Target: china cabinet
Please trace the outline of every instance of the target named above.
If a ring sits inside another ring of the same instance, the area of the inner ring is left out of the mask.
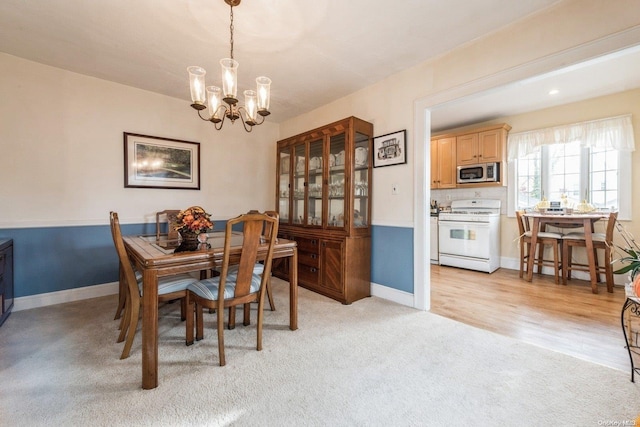
[[[9,315],[13,306],[14,296],[13,269],[13,240],[0,238],[0,325],[2,325]]]
[[[276,203],[280,219],[279,236],[294,240],[298,243],[298,277],[300,285],[347,304],[370,295],[371,229],[370,231],[372,164],[371,160],[373,125],[355,117],[351,117],[280,141],[277,145],[277,162]],[[288,280],[288,259],[274,265],[274,275]]]

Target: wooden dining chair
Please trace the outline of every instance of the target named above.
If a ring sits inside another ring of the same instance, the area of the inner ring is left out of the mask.
[[[612,254],[613,236],[618,213],[612,211],[609,215],[605,233],[592,233],[592,238],[597,282],[600,282],[600,275],[604,273],[608,292],[612,293],[614,280],[613,277]],[[562,242],[562,248],[564,261],[562,274],[563,284],[566,284],[568,279],[571,279],[571,271],[590,271],[588,263],[573,262],[573,247],[582,247],[586,249],[585,233],[581,232],[575,232],[563,235]],[[604,250],[603,266],[598,262],[598,250]]]
[[[562,254],[561,249],[562,235],[558,233],[539,231],[537,235],[537,248],[531,248],[531,239],[532,233],[528,219],[524,215],[524,211],[516,211],[516,217],[519,229],[520,251],[520,263],[519,278],[523,277],[525,270],[524,266],[528,265],[528,261],[530,256],[534,257],[533,265],[538,267],[538,274],[541,274],[543,266],[549,266],[553,268],[556,284],[560,283],[559,277],[562,270]],[[547,246],[552,248],[553,254],[553,259],[548,259],[544,258],[544,251]]]
[[[180,212],[180,210],[164,210],[156,213],[156,239],[159,240],[161,234],[167,233],[167,239],[178,239],[179,233],[175,228],[177,224],[177,216]]]
[[[120,333],[117,342],[126,341],[120,359],[128,358],[137,328],[141,309],[142,275],[135,271],[126,251],[120,228],[117,212],[110,212],[110,219],[112,235],[118,257],[123,279],[127,290],[124,312],[120,325]],[[186,273],[158,278],[158,302],[164,302],[176,300],[181,300],[181,316],[183,321],[187,318],[186,303],[187,287],[198,280]]]
[[[191,345],[194,341],[194,326],[193,321],[195,316],[196,341],[204,338],[203,308],[216,309],[219,358],[220,366],[225,366],[224,341],[224,308],[231,308],[234,312],[236,307],[243,306],[244,312],[244,325],[250,325],[250,303],[258,301],[257,328],[257,350],[262,350],[262,332],[264,300],[270,275],[274,248],[278,227],[278,219],[264,213],[255,213],[251,212],[237,217],[228,221],[226,225],[224,251],[220,276],[199,281],[188,286],[187,301],[186,344]],[[232,227],[237,224],[242,224],[243,230],[242,246],[240,251],[231,249]],[[259,275],[255,269],[258,258],[258,252],[261,245],[266,254],[262,271]],[[264,231],[267,227],[271,231],[269,236],[264,236]],[[238,267],[231,268],[231,258]]]

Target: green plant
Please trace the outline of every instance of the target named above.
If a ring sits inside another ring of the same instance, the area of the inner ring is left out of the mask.
[[[640,272],[640,248],[630,233],[623,228],[621,224],[617,221],[616,226],[627,246],[618,248],[626,254],[626,255],[618,259],[613,261],[614,262],[618,261],[625,264],[624,266],[614,271],[614,274],[621,274],[630,273],[632,283],[634,279]]]

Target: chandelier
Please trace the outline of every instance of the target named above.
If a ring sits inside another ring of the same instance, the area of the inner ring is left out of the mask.
[[[269,114],[270,88],[271,80],[267,77],[261,76],[256,79],[257,90],[244,90],[244,106],[238,106],[237,91],[237,73],[239,64],[233,57],[234,42],[233,35],[234,28],[233,23],[233,7],[239,5],[242,0],[224,0],[230,7],[230,57],[220,60],[222,71],[222,88],[215,86],[205,86],[205,79],[206,71],[200,66],[191,66],[187,68],[190,80],[190,89],[192,101],[191,107],[195,109],[201,119],[212,122],[217,130],[221,129],[227,117],[233,124],[237,119],[241,119],[245,130],[250,133],[254,125],[261,125]],[[203,117],[202,111],[208,108],[207,117]],[[259,115],[262,121],[257,121]]]

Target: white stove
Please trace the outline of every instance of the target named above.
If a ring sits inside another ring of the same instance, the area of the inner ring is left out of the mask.
[[[438,220],[439,234],[439,264],[481,271],[490,273],[499,268],[500,248],[500,200],[474,199],[452,201],[451,212],[441,212]]]

